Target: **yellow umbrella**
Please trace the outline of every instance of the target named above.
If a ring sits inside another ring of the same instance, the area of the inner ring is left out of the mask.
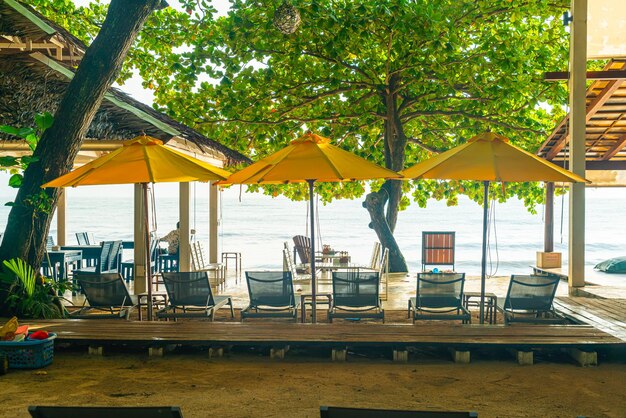
[[[72,187],[84,185],[125,184],[142,183],[144,207],[148,208],[148,198],[147,187],[148,183],[204,181],[223,180],[228,177],[231,173],[189,156],[165,146],[162,141],[148,136],[140,136],[135,139],[123,142],[123,146],[79,168],[42,185],[42,187]],[[146,235],[145,240],[146,259],[148,286],[148,320],[152,319],[152,298],[149,244],[149,225],[148,215],[146,209],[144,222]]]
[[[309,185],[311,237],[311,254],[312,296],[314,301],[316,296],[315,268],[314,200],[313,195],[313,188],[315,181],[341,181],[364,180],[380,178],[391,179],[401,177],[398,173],[376,165],[353,154],[330,144],[330,139],[311,133],[307,133],[300,138],[291,142],[290,145],[233,174],[224,181],[220,181],[216,184],[275,184],[305,182]],[[313,303],[312,314],[312,321],[316,322],[316,307]]]
[[[490,181],[509,182],[543,181],[558,182],[587,182],[584,178],[536,156],[509,143],[508,139],[495,133],[487,132],[471,138],[468,142],[404,170],[400,172],[406,179],[433,179],[478,180],[484,182],[484,205],[481,286],[480,323],[484,321],[483,317],[486,269],[486,244],[488,213],[488,189]]]

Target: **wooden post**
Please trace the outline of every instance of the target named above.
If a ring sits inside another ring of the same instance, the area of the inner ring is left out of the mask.
[[[218,263],[218,236],[219,198],[218,187],[211,182],[209,185],[209,263]]]
[[[569,167],[572,172],[581,176],[585,177],[585,168],[586,106],[586,79],[587,25],[587,0],[571,0],[572,18],[570,48],[570,66],[571,76],[569,81],[570,89],[570,108],[569,129],[570,133],[569,156]],[[584,287],[585,281],[584,268],[585,264],[585,241],[584,237],[585,229],[585,183],[575,183],[570,186],[569,225],[569,246],[568,269],[569,289],[572,294],[576,294],[576,288]]]
[[[142,186],[141,184],[134,184],[134,251],[134,293],[137,294],[143,293],[147,291],[145,260],[145,244],[144,221],[144,210]]]
[[[66,197],[67,195],[65,189],[61,189],[59,193],[59,197],[58,204],[56,211],[57,219],[57,245],[61,246],[66,245],[66,239],[67,235],[66,230]]]
[[[544,231],[544,252],[554,252],[554,182],[545,182],[545,208]]]
[[[179,220],[180,224],[179,233],[179,271],[184,272],[191,271],[190,258],[190,183],[186,182],[181,182],[179,185]]]

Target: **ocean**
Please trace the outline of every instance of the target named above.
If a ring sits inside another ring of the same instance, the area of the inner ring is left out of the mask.
[[[281,268],[283,242],[288,241],[292,244],[291,237],[298,234],[307,234],[308,202],[293,202],[283,197],[273,197],[243,192],[236,186],[219,192],[221,196],[219,239],[219,251],[241,251],[245,269],[266,269]],[[458,206],[448,207],[445,202],[430,201],[425,209],[414,204],[400,213],[395,236],[412,272],[421,268],[421,231],[456,231],[456,270],[471,275],[480,275],[482,215],[482,206],[461,197]],[[535,252],[543,250],[543,207],[538,205],[538,215],[530,214],[521,201],[514,199],[495,205],[495,222],[491,224],[488,273],[503,275],[529,272],[528,266],[535,263]],[[68,190],[67,219],[68,243],[75,243],[75,232],[92,231],[98,240],[118,239],[125,240],[132,239],[133,203],[131,186],[90,186]],[[586,264],[592,266],[607,258],[626,255],[626,225],[622,220],[623,210],[626,206],[626,194],[623,188],[601,189],[587,188]],[[330,245],[333,249],[348,251],[355,263],[368,263],[373,244],[377,239],[374,231],[368,228],[369,215],[361,205],[363,198],[352,200],[339,200],[327,205],[318,204],[319,229],[322,243]],[[155,186],[155,201],[158,234],[162,236],[175,227],[178,217],[177,185],[160,185]],[[207,184],[192,185],[191,226],[197,231],[195,239],[208,240],[208,219]],[[555,251],[562,251],[565,264],[567,257],[568,199],[555,196]],[[4,231],[9,210],[7,206],[0,206],[0,231]],[[0,199],[5,202],[11,199],[12,190],[3,185],[0,191]],[[56,233],[56,219],[51,228],[52,235]]]

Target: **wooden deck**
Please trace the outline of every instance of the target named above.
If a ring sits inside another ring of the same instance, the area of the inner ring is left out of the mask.
[[[555,308],[565,316],[577,322],[591,325],[597,329],[602,331],[615,337],[626,343],[626,299],[611,299],[597,298],[575,297],[560,297],[555,299]]]
[[[412,346],[441,346],[461,348],[484,347],[569,348],[592,349],[603,347],[622,345],[626,348],[626,341],[588,325],[454,325],[446,323],[420,324],[355,324],[351,323],[311,324],[272,322],[225,323],[201,321],[167,322],[141,322],[117,320],[53,320],[32,322],[31,326],[42,327],[57,334],[57,342],[97,345],[126,344],[153,347],[161,347],[172,344],[217,346],[232,345],[332,347],[345,346],[407,347]]]

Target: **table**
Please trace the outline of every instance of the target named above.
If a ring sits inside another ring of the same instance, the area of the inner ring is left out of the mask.
[[[85,266],[80,267],[91,266],[91,261],[93,260],[95,264],[100,257],[101,250],[102,246],[100,245],[71,245],[69,246],[61,246],[61,250],[78,250],[82,251],[82,260],[86,262]]]
[[[312,293],[300,293],[301,319],[302,323],[306,322],[306,305],[313,305]],[[315,304],[325,304],[329,306],[329,309],[332,302],[332,293],[316,293],[316,299]]]
[[[485,302],[484,319],[490,324],[495,324],[497,319],[497,297],[494,293],[486,292],[485,295]],[[464,292],[463,297],[463,306],[469,310],[469,306],[473,306],[480,307],[480,302],[481,292]]]
[[[162,291],[152,291],[153,306],[162,305],[167,305],[167,293]],[[137,295],[137,299],[138,317],[139,321],[142,321],[142,306],[148,306],[148,293],[144,292]]]
[[[47,256],[50,261],[50,265],[54,272],[54,267],[58,262],[59,266],[59,273],[57,277],[54,277],[55,280],[67,280],[67,268],[70,263],[77,263],[81,262],[82,258],[82,251],[78,250],[47,250]]]
[[[236,273],[237,274],[242,270],[241,263],[241,261],[242,257],[240,252],[222,252],[221,255],[221,260],[224,265],[225,265],[225,269],[228,269],[228,260],[232,259],[235,263],[235,267]]]

